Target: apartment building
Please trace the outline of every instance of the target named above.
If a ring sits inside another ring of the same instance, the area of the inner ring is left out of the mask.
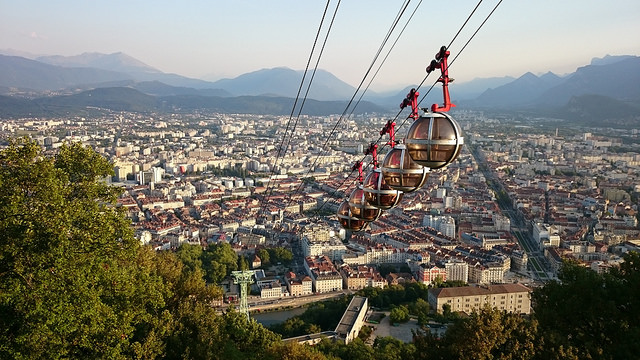
[[[439,288],[429,289],[428,301],[430,305],[440,313],[444,312],[442,307],[446,304],[450,306],[450,310],[456,312],[463,312],[469,314],[487,305],[497,309],[513,313],[529,314],[531,311],[531,301],[530,297],[531,289],[521,284],[503,284],[481,287],[475,287],[469,286],[465,287]]]

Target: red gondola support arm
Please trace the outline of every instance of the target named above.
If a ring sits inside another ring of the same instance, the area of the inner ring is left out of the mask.
[[[451,107],[455,107],[455,104],[451,103],[449,91],[448,86],[449,83],[454,81],[454,79],[449,78],[448,71],[448,57],[451,53],[447,50],[446,46],[442,46],[440,50],[436,55],[436,59],[431,61],[430,65],[426,68],[427,74],[437,69],[440,69],[441,75],[437,82],[442,82],[443,90],[444,103],[441,107],[434,103],[431,108],[431,112],[445,112],[449,111]]]
[[[378,166],[377,155],[377,151],[378,145],[374,143],[372,143],[365,151],[365,155],[372,155],[372,161],[374,169],[376,169]]]
[[[380,132],[380,135],[389,134],[390,140],[388,144],[393,148],[395,145],[395,127],[396,123],[392,120],[388,120],[388,121]]]
[[[358,170],[358,180],[361,185],[363,181],[363,165],[362,161],[357,161],[352,167],[352,171]]]
[[[403,109],[408,106],[410,105],[412,111],[409,117],[415,120],[419,117],[418,110],[418,100],[419,92],[414,88],[412,88],[403,101],[400,105],[400,108]]]

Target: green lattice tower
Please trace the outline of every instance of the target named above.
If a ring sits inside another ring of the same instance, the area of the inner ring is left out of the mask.
[[[239,312],[246,314],[247,318],[249,318],[248,293],[248,285],[254,282],[252,278],[254,271],[243,270],[245,271],[233,271],[231,274],[234,279],[234,283],[239,285],[240,289],[239,308]]]

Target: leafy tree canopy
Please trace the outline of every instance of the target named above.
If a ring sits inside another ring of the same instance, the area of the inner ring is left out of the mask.
[[[640,310],[640,254],[633,252],[624,255],[624,260],[619,269],[612,269],[609,273],[599,274],[576,263],[568,262],[563,265],[559,278],[561,282],[551,282],[534,292],[535,314],[547,338],[547,342],[554,347],[574,350],[580,358],[619,359],[636,357],[640,350]]]
[[[406,306],[402,305],[400,306],[394,307],[390,312],[390,322],[393,323],[400,323],[407,322],[409,319],[409,310]]]
[[[55,157],[45,156],[37,143],[27,139],[16,139],[0,153],[0,301],[0,359],[64,358],[157,359],[189,358],[194,359],[223,359],[242,358],[271,359],[278,351],[287,352],[289,348],[275,348],[279,343],[278,336],[232,311],[223,316],[218,315],[211,303],[222,295],[218,287],[205,285],[199,247],[185,246],[177,252],[156,253],[136,240],[129,222],[115,203],[120,190],[99,180],[111,174],[111,163],[92,150],[78,144],[64,145]],[[212,248],[211,256],[228,270],[237,267],[236,256],[227,244]]]
[[[419,359],[531,359],[540,349],[541,344],[536,341],[537,331],[537,323],[528,321],[517,314],[507,313],[486,307],[474,313],[468,318],[457,321],[448,329],[443,339],[439,339],[428,331],[420,331],[414,335],[414,341]]]
[[[64,145],[55,158],[45,157],[36,143],[26,139],[13,140],[8,148],[0,152],[0,283],[0,344],[0,357],[9,358],[87,357],[112,357],[131,356],[142,348],[155,353],[159,345],[149,332],[137,333],[138,327],[152,327],[156,320],[153,315],[162,313],[168,289],[154,276],[152,269],[141,266],[139,248],[128,222],[114,205],[118,191],[97,179],[111,174],[111,165],[95,152],[78,144]]]

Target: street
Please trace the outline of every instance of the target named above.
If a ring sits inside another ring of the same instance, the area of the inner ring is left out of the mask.
[[[550,280],[547,267],[547,261],[544,256],[544,253],[540,251],[538,244],[534,241],[522,220],[516,215],[516,211],[510,202],[504,201],[496,196],[498,204],[503,214],[509,217],[511,224],[511,232],[516,238],[528,256],[529,270],[534,276],[535,280],[546,282]],[[490,169],[486,163],[484,156],[475,149],[472,153],[480,169],[487,180],[487,183],[496,194],[506,193],[500,180]]]

